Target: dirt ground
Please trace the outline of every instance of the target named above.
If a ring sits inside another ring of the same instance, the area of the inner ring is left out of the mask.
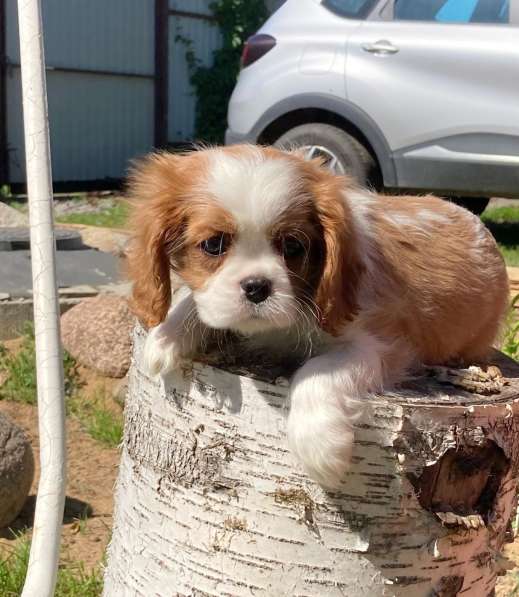
[[[62,554],[62,563],[83,561],[86,569],[90,569],[98,565],[102,560],[111,532],[113,504],[113,490],[116,478],[119,455],[119,450],[105,447],[82,430],[79,422],[72,418],[67,419],[68,478],[63,529]],[[20,515],[12,526],[13,530],[23,530],[32,526],[39,468],[37,456],[39,447],[37,421],[37,411],[36,406],[0,401],[0,412],[5,414],[21,426],[30,438],[34,450],[36,462],[36,473],[29,497]],[[11,533],[5,532],[0,535],[0,550],[8,549],[13,540]]]

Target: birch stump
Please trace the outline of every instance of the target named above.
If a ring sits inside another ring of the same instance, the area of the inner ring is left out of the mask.
[[[472,597],[492,595],[496,578],[508,565],[500,550],[511,535],[510,522],[515,511],[519,458],[519,367],[496,352],[495,362],[506,379],[494,368],[486,371],[440,369],[408,382],[396,391],[368,399],[362,420],[357,423],[354,463],[341,492],[327,493],[305,476],[287,449],[285,435],[288,382],[274,371],[270,377],[197,363],[191,369],[160,382],[148,379],[138,368],[145,333],[137,329],[127,402],[123,451],[117,487],[114,525],[105,578],[105,597],[222,595],[243,596],[442,596],[466,595]]]

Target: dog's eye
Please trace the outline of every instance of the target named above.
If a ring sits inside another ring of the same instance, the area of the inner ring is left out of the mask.
[[[285,236],[282,241],[282,247],[283,255],[287,258],[293,258],[301,256],[305,252],[305,248],[302,242],[293,236]]]
[[[219,233],[203,241],[200,245],[201,249],[206,253],[212,256],[219,256],[225,254],[230,244],[230,235],[223,233]]]

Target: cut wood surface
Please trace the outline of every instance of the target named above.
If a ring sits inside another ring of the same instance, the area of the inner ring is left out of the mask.
[[[127,595],[340,596],[486,596],[492,594],[497,576],[509,566],[501,553],[504,542],[511,538],[510,522],[514,514],[519,466],[519,366],[496,352],[494,363],[500,369],[479,370],[431,369],[389,393],[367,399],[364,414],[357,423],[353,463],[340,492],[327,493],[307,477],[287,449],[285,434],[288,381],[276,371],[249,371],[246,375],[231,362],[226,369],[200,363],[163,381],[150,380],[139,369],[144,332],[137,330],[126,410],[125,436],[116,495],[114,526],[105,578],[105,596],[114,597]]]

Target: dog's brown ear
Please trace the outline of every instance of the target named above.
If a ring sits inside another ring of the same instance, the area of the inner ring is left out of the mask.
[[[128,193],[132,206],[129,222],[131,239],[127,255],[127,271],[129,278],[133,283],[132,295],[129,302],[131,310],[147,328],[155,326],[164,321],[171,303],[171,291],[170,270],[171,250],[175,245],[181,232],[182,222],[181,200],[177,197],[175,181],[181,157],[164,153],[151,155],[135,165],[129,177]]]
[[[364,267],[360,258],[356,232],[353,225],[351,212],[343,196],[345,190],[346,180],[323,170],[321,166],[319,178],[313,186],[313,191],[318,220],[321,226],[322,240],[322,270],[314,299],[319,309],[321,326],[323,330],[335,336],[340,334],[342,328],[346,322],[352,320],[358,311],[357,295],[359,283]]]
[[[143,223],[138,234],[134,236],[127,254],[127,267],[128,275],[133,284],[132,293],[129,303],[131,310],[146,327],[153,327],[165,320],[171,301],[171,290],[169,260],[165,251],[164,240],[156,223],[147,225],[142,222],[143,218],[138,219]]]

